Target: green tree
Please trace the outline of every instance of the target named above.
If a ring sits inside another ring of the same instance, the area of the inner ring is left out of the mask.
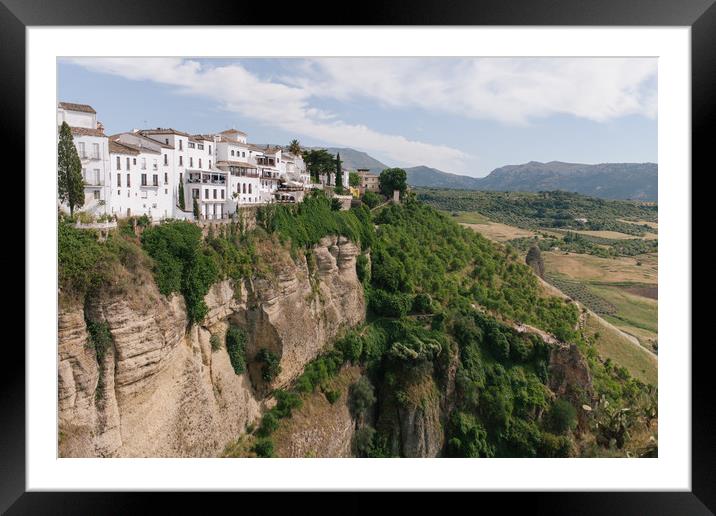
[[[376,400],[374,389],[367,377],[362,376],[350,387],[350,402],[352,411],[356,416],[360,416],[364,414]]]
[[[564,434],[576,427],[577,423],[577,416],[576,411],[572,404],[565,400],[557,399],[547,415],[548,426],[558,434]]]
[[[308,171],[315,182],[319,182],[319,176],[322,174],[330,175],[335,169],[335,162],[332,154],[331,154],[324,149],[312,149],[304,151],[303,156]]]
[[[196,198],[194,198],[193,201],[193,214],[197,222],[200,218],[200,211],[198,202]]]
[[[84,181],[82,176],[80,159],[75,146],[69,125],[64,121],[60,129],[58,148],[58,194],[60,202],[68,204],[71,217],[74,213],[75,208],[81,208],[84,204]]]
[[[297,156],[301,154],[301,148],[300,143],[297,139],[293,139],[289,144],[288,148],[289,152]]]
[[[381,193],[387,197],[392,197],[394,190],[398,190],[402,197],[407,189],[407,175],[404,169],[398,168],[389,168],[382,171],[379,177],[379,186]]]
[[[539,247],[534,243],[530,248],[526,256],[526,262],[535,272],[539,277],[544,278],[544,262]]]
[[[342,163],[340,157],[340,153],[337,153],[335,162],[336,166],[335,171],[335,191],[338,193],[342,193],[343,189],[343,178]]]
[[[352,187],[356,188],[360,186],[360,177],[358,173],[356,172],[351,171],[350,173],[349,171],[349,185]]]
[[[180,182],[178,188],[179,206],[183,212],[185,210],[185,206],[184,191],[183,183]]]

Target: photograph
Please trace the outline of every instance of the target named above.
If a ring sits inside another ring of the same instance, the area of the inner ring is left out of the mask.
[[[484,57],[457,56],[187,57],[112,56],[56,57],[56,112],[45,102],[42,117],[56,116],[56,221],[57,249],[56,458],[472,458],[597,458],[645,460],[659,458],[659,157],[659,57],[534,56]],[[662,352],[689,344],[666,339]]]

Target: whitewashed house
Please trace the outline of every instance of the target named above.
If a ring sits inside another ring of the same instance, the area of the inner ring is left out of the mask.
[[[164,156],[168,156],[167,150],[153,141],[133,133],[122,133],[109,138],[111,171],[110,178],[112,189],[110,212],[120,217],[148,215],[153,220],[172,218],[174,211],[173,201],[172,176],[168,166],[163,166]]]
[[[58,135],[59,128],[64,121],[70,126],[75,145],[79,154],[85,186],[85,204],[79,209],[99,216],[108,212],[108,202],[111,196],[109,178],[110,171],[108,138],[105,134],[101,123],[97,121],[95,110],[90,105],[59,102],[57,106],[57,115]],[[67,212],[67,206],[60,207]]]

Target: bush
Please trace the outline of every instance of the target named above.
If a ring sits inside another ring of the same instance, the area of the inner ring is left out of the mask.
[[[275,457],[274,442],[269,438],[259,438],[253,446],[252,450],[256,453],[257,457],[264,458],[270,458]]]
[[[366,376],[362,376],[350,387],[350,402],[352,410],[355,416],[360,416],[364,414],[376,400],[373,386]]]
[[[218,335],[211,335],[210,339],[210,343],[212,351],[218,351],[220,348],[220,341]]]
[[[455,412],[451,418],[449,424],[448,455],[452,457],[478,458],[483,457],[494,457],[494,450],[487,440],[487,432],[480,422],[471,414],[462,412]]]
[[[402,317],[408,314],[412,306],[412,295],[401,293],[391,293],[381,289],[374,289],[370,291],[369,301],[369,305],[372,311],[377,315],[381,315],[389,317]]]
[[[90,289],[98,287],[110,278],[110,266],[112,258],[106,246],[98,241],[93,231],[77,229],[68,221],[61,219],[58,224],[58,271],[60,288],[67,292],[82,295]]]
[[[576,427],[577,423],[577,414],[575,409],[572,404],[565,400],[557,399],[551,407],[547,415],[547,424],[552,430],[558,434],[564,434]]]
[[[282,390],[278,390],[274,393],[277,403],[273,410],[274,410],[278,418],[286,418],[291,416],[292,410],[302,407],[302,399],[295,393]]]
[[[383,202],[383,198],[379,195],[373,192],[368,191],[364,193],[361,199],[363,203],[364,203],[371,209],[377,206]]]
[[[324,391],[324,394],[327,400],[330,404],[333,404],[339,399],[341,394],[339,390],[329,390],[331,389]]]
[[[263,437],[267,437],[277,429],[279,425],[279,419],[271,410],[262,416],[261,424],[257,432],[259,436]]]
[[[202,246],[201,229],[193,224],[182,221],[177,221],[149,227],[142,234],[142,246],[154,260],[154,277],[161,293],[167,296],[173,292],[180,292],[184,295],[190,322],[200,322],[206,314],[207,308],[204,299],[211,285],[219,279],[219,271],[216,263]]]
[[[234,370],[237,375],[242,374],[246,371],[246,366],[245,347],[247,339],[245,332],[239,326],[230,325],[226,335],[226,346],[230,361]]]
[[[344,359],[355,363],[359,362],[363,352],[363,339],[357,334],[352,332],[335,343],[336,348],[341,352]]]
[[[367,425],[360,428],[355,432],[354,439],[354,445],[357,455],[361,457],[367,457],[373,452],[373,442],[375,434],[375,429]]]
[[[278,356],[274,352],[270,351],[266,348],[263,348],[258,352],[256,360],[263,363],[262,370],[262,378],[265,382],[269,383],[275,379],[281,372],[281,368]]]
[[[432,299],[430,295],[426,293],[420,293],[415,295],[412,306],[412,311],[421,314],[425,314],[432,313]]]

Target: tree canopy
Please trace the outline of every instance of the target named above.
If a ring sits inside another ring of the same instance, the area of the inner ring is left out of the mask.
[[[382,171],[379,177],[379,187],[382,194],[388,197],[392,197],[393,191],[398,190],[402,197],[407,189],[407,175],[404,169],[398,168],[389,168]]]
[[[63,122],[60,129],[58,148],[58,197],[61,202],[68,204],[70,210],[70,214],[73,215],[76,208],[81,208],[84,204],[84,180],[82,176],[80,159],[75,146],[69,125],[65,122]]]

